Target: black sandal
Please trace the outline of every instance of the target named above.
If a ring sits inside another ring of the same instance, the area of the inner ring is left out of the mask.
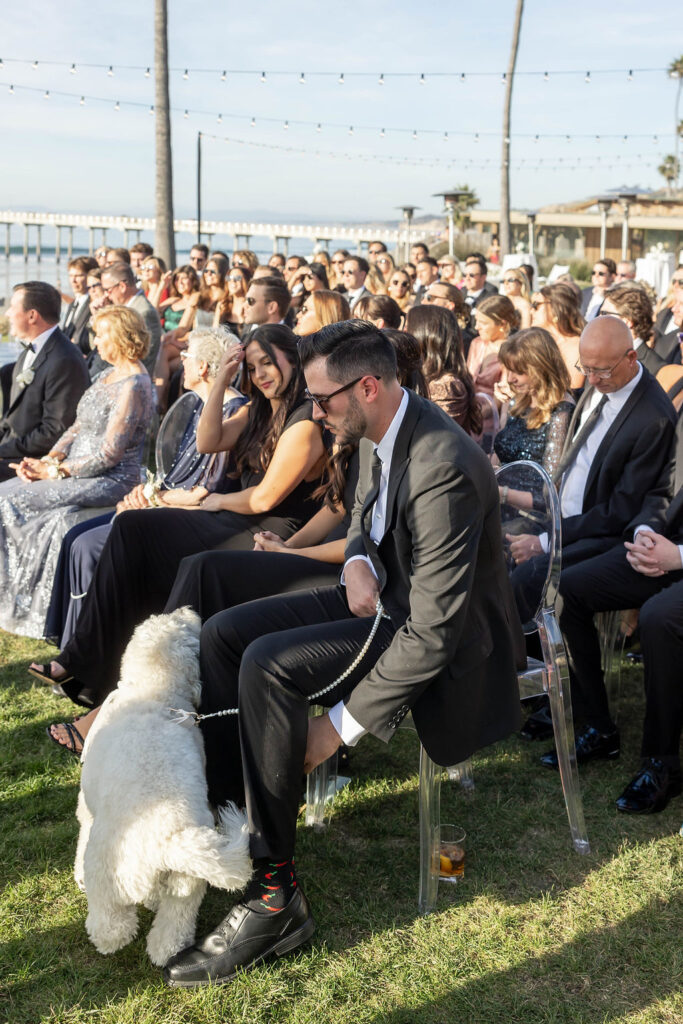
[[[29,666],[28,672],[42,682],[51,685],[63,685],[73,680],[74,676],[68,672],[63,676],[57,677],[52,674],[51,663],[34,668]]]
[[[67,742],[63,743],[51,733],[51,726],[46,727],[46,732],[49,738],[58,746],[65,751],[74,755],[80,757],[82,753],[84,745],[84,739],[76,727],[74,723],[63,722],[58,724],[63,725],[67,732]],[[77,749],[77,742],[80,742],[80,749]]]

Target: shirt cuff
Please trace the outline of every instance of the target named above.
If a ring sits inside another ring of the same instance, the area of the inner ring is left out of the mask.
[[[378,579],[375,569],[370,559],[367,555],[353,555],[344,564],[340,579],[340,584],[344,586],[346,585],[345,580],[345,570],[347,565],[356,560],[364,560],[371,570],[376,579]]]
[[[549,549],[549,537],[547,533],[543,533],[537,536],[543,553],[548,553]]]
[[[655,532],[649,525],[643,524],[638,524],[634,530],[634,539],[637,537],[638,533],[645,531],[654,533]]]
[[[328,713],[331,723],[341,738],[343,743],[348,746],[355,746],[359,739],[368,731],[358,723],[347,709],[343,701],[341,701],[329,709]]]

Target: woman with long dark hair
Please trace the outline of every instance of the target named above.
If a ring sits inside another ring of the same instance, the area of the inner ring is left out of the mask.
[[[285,325],[265,325],[257,329],[244,350],[236,344],[229,347],[202,412],[197,432],[198,451],[232,451],[240,474],[241,490],[227,494],[212,493],[200,501],[196,510],[150,509],[127,511],[118,516],[103,551],[79,617],[78,626],[69,644],[42,674],[45,681],[60,684],[67,696],[86,706],[98,706],[116,684],[121,656],[135,625],[152,614],[162,611],[173,585],[180,561],[186,556],[213,549],[251,550],[254,534],[267,529],[286,539],[314,514],[319,505],[312,499],[326,461],[320,426],[312,420],[311,402],[304,397],[304,384],[294,335]],[[243,358],[247,372],[244,389],[251,401],[225,422],[222,413],[225,388],[232,380]]]
[[[407,315],[406,330],[415,337],[421,349],[423,357],[422,369],[429,389],[429,397],[471,435],[477,436],[482,430],[482,416],[471,376],[465,362],[461,331],[455,316],[450,310],[434,305],[420,305],[410,309]]]

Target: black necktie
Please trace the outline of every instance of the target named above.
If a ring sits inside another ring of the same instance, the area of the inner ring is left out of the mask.
[[[365,517],[370,512],[378,497],[381,483],[382,462],[375,449],[371,461],[371,471],[370,486],[365,498],[361,514],[361,523],[363,531],[369,535],[369,530],[365,531]]]
[[[596,407],[592,410],[583,425],[570,443],[562,458],[554,477],[555,481],[559,481],[566,471],[574,462],[579,452],[594,428],[608,399],[608,395],[603,395]]]

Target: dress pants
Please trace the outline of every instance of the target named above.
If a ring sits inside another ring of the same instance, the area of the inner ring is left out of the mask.
[[[286,520],[273,517],[244,516],[230,512],[208,512],[171,509],[129,510],[116,517],[81,608],[76,631],[58,658],[59,663],[76,678],[62,687],[73,700],[81,691],[98,706],[114,688],[118,680],[121,657],[136,625],[151,615],[162,612],[174,583],[179,563],[185,556],[216,548],[251,550],[253,546],[253,531],[272,529],[287,538],[299,524],[289,526]]]
[[[344,588],[337,586],[242,604],[209,618],[201,633],[202,714],[239,706],[239,716],[225,716],[202,722],[206,750],[209,799],[218,805],[231,798],[240,804],[243,784],[250,827],[250,850],[252,857],[282,860],[293,856],[308,728],[309,698],[339,677],[354,661],[370,634],[373,619],[354,617],[348,609]],[[316,698],[314,703],[329,707],[348,694],[370,670],[394,636],[394,626],[384,618],[362,663],[332,690]]]
[[[0,482],[11,480],[16,478],[16,470],[11,468],[11,464],[17,464],[21,462],[22,456],[15,456],[17,457],[4,458],[0,458]]]
[[[242,603],[265,597],[334,585],[338,582],[341,569],[340,565],[287,553],[253,551],[212,551],[189,556],[181,561],[172,590],[165,608],[167,612],[188,605],[196,611],[204,622],[213,615]]]
[[[510,578],[516,605],[520,620],[524,624],[530,623],[536,613],[543,590],[548,570],[548,554],[536,556],[514,568]],[[562,578],[568,567],[592,558],[617,545],[623,549],[619,540],[615,538],[587,538],[562,547]]]
[[[647,577],[633,570],[625,558],[625,549],[621,546],[562,571],[560,590],[561,604],[559,623],[566,642],[570,669],[572,702],[575,720],[605,733],[616,728],[610,714],[601,665],[599,638],[593,620],[594,612],[640,607],[639,626],[644,662],[646,709],[641,756],[659,758],[672,767],[678,767],[681,730],[683,723],[683,684],[680,667],[683,651],[683,570],[668,573],[660,577]]]

